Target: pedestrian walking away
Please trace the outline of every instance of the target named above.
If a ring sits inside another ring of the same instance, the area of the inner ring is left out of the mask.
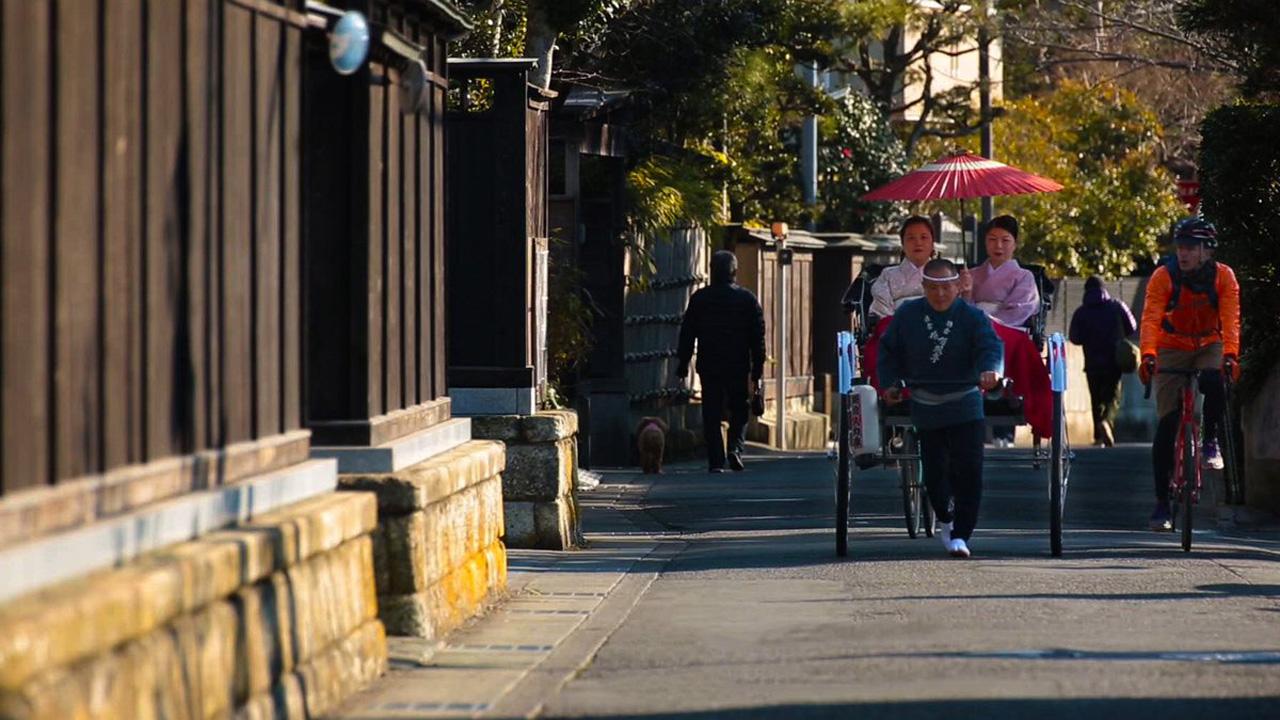
[[[714,473],[724,471],[726,464],[736,472],[745,468],[742,456],[747,421],[750,388],[761,380],[765,355],[763,311],[754,294],[736,284],[737,260],[733,252],[721,250],[711,258],[711,285],[695,292],[690,300],[682,321],[678,352],[678,382],[683,383],[687,378],[696,345],[697,357],[696,369],[702,388],[702,418],[709,470]],[[727,449],[721,435],[721,421],[727,412],[729,424]]]
[[[929,500],[940,523],[938,536],[952,557],[970,557],[969,543],[976,526],[981,501],[985,421],[981,391],[996,388],[1003,370],[1003,344],[985,313],[959,297],[961,278],[953,262],[936,258],[925,265],[923,280],[925,297],[899,306],[879,345],[877,368],[886,403],[894,404],[904,400],[902,385],[910,387],[910,415],[920,439],[922,469]]]
[[[1114,447],[1114,421],[1119,406],[1122,376],[1125,371],[1132,372],[1136,369],[1136,362],[1125,369],[1121,365],[1123,353],[1137,350],[1126,339],[1137,330],[1137,324],[1129,307],[1121,300],[1111,297],[1101,279],[1094,275],[1086,280],[1082,305],[1073,312],[1069,328],[1069,338],[1072,343],[1083,347],[1085,360],[1084,366],[1091,402],[1094,446]]]
[[[1147,286],[1141,323],[1140,343],[1142,358],[1139,374],[1143,384],[1153,383],[1158,421],[1152,452],[1156,506],[1150,518],[1150,527],[1155,530],[1173,530],[1169,504],[1169,483],[1174,464],[1173,454],[1179,418],[1181,379],[1175,375],[1157,373],[1159,369],[1184,370],[1221,370],[1222,376],[1235,380],[1239,377],[1240,319],[1239,286],[1232,268],[1212,259],[1207,251],[1216,246],[1216,227],[1200,218],[1192,217],[1179,222],[1172,233],[1177,254],[1153,273]],[[1202,452],[1207,458],[1209,449],[1216,454],[1218,449],[1205,447]]]

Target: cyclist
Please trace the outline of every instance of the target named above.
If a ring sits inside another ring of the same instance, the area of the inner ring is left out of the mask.
[[[1240,339],[1239,285],[1231,268],[1210,258],[1206,245],[1216,245],[1216,230],[1212,224],[1198,217],[1181,220],[1172,231],[1176,255],[1153,272],[1146,290],[1140,333],[1141,363],[1138,374],[1144,384],[1154,382],[1158,423],[1152,450],[1156,506],[1149,521],[1153,530],[1172,530],[1172,521],[1169,506],[1169,481],[1174,463],[1173,452],[1179,421],[1181,383],[1186,380],[1178,376],[1158,374],[1158,368],[1211,370],[1220,368],[1225,376],[1238,378],[1240,370],[1238,359]]]

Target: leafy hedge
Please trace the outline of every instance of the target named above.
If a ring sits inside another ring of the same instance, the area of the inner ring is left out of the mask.
[[[1208,114],[1202,125],[1200,176],[1203,214],[1218,226],[1220,243],[1217,257],[1233,267],[1242,284],[1244,374],[1241,391],[1246,395],[1260,388],[1272,368],[1280,364],[1280,180],[1280,146],[1275,135],[1280,126],[1280,105],[1241,104],[1221,107]]]

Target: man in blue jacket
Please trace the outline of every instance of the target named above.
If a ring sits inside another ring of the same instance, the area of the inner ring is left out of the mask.
[[[903,400],[902,383],[910,389],[910,415],[920,439],[923,474],[930,501],[940,523],[938,536],[952,557],[970,557],[968,544],[976,524],[981,497],[985,427],[982,391],[996,388],[1003,370],[1003,345],[984,312],[959,297],[959,275],[953,262],[936,258],[925,265],[923,276],[924,297],[901,305],[880,341],[877,370],[886,401],[892,404]]]

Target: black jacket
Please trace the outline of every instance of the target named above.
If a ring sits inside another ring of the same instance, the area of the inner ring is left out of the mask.
[[[753,293],[732,283],[715,283],[694,293],[685,312],[680,331],[679,352],[680,367],[686,371],[692,357],[696,339],[698,354],[697,370],[699,374],[732,375],[745,375],[749,370],[753,379],[762,377],[765,353],[763,312]]]
[[[1069,340],[1084,347],[1085,372],[1119,372],[1115,357],[1115,345],[1119,339],[1132,335],[1136,330],[1135,319],[1127,305],[1121,301],[1113,298],[1102,288],[1086,290],[1081,306],[1073,314],[1069,329]]]

